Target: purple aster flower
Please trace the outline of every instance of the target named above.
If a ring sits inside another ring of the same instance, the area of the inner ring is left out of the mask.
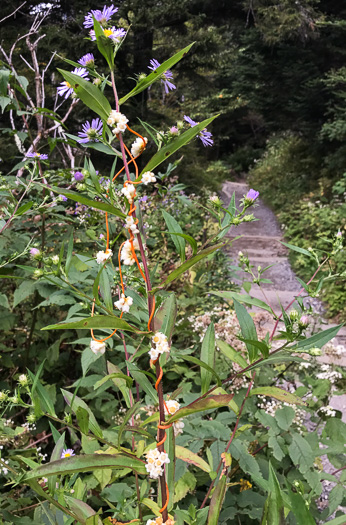
[[[172,90],[176,89],[176,86],[170,81],[173,80],[173,76],[172,72],[169,69],[161,75],[161,83],[163,83],[166,94],[168,94],[170,90]],[[147,67],[154,72],[161,64],[155,59],[151,59],[150,62],[151,65]]]
[[[105,238],[104,234],[101,233],[99,237],[100,240],[101,238],[101,240]]]
[[[73,449],[65,449],[62,451],[61,458],[62,459],[67,458],[75,455],[75,453]]]
[[[77,171],[74,175],[74,179],[78,182],[82,181],[84,179],[84,175],[81,172]]]
[[[170,129],[170,133],[173,134],[177,134],[179,130],[178,129],[176,126],[172,126]]]
[[[39,249],[35,248],[31,248],[30,251],[30,255],[35,258],[37,258],[40,254],[41,253]]]
[[[78,136],[80,137],[79,143],[98,142],[98,139],[102,133],[103,125],[101,119],[97,118],[92,120],[91,125],[88,121],[82,125],[83,132],[78,132]]]
[[[144,195],[146,196],[141,197],[139,200],[139,202],[146,202],[148,200],[148,196]]]
[[[36,152],[26,153],[25,157],[30,158],[36,158],[40,160],[46,160],[48,159],[48,155],[47,154],[43,154]]]
[[[212,146],[214,142],[212,138],[212,134],[213,133],[209,132],[206,128],[196,135],[200,138],[204,146]],[[189,117],[185,115],[184,116],[184,120],[189,123],[191,127],[197,126],[197,122],[196,122]]]
[[[66,202],[68,199],[65,195],[60,194],[57,196],[61,199],[59,200]]]
[[[94,56],[92,53],[88,53],[82,57],[78,60],[78,63],[85,67],[93,67],[94,65]]]
[[[255,190],[251,189],[247,192],[246,199],[250,201],[254,201],[258,198],[259,194],[259,192]]]
[[[74,93],[73,87],[67,81],[63,81],[57,89],[58,94],[59,96],[63,96],[66,100],[70,95]],[[90,80],[87,76],[87,70],[84,68],[75,68],[72,72],[72,73],[81,77],[85,79],[86,80]]]
[[[115,8],[113,4],[110,7],[104,6],[102,10],[91,10],[85,17],[84,23],[83,24],[85,28],[92,28],[93,26],[93,16],[103,27],[118,10],[118,8]]]
[[[113,40],[113,42],[117,43],[121,40],[120,39],[126,36],[126,31],[122,28],[116,28],[114,25],[113,27],[105,29],[103,29],[105,36]],[[95,41],[96,39],[95,31],[91,29],[90,34],[89,32],[92,41]]]

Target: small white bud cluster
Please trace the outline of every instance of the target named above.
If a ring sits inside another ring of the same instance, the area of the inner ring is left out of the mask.
[[[165,415],[171,416],[176,413],[179,409],[180,405],[177,401],[173,400],[169,400],[164,403],[164,409]],[[175,436],[183,432],[184,424],[181,420],[180,420],[173,422],[173,428]]]
[[[53,261],[51,262],[55,265],[57,265],[59,262],[59,257],[58,255],[54,255],[51,260]]]
[[[92,339],[90,342],[90,348],[93,353],[97,355],[100,354],[104,354],[106,350],[106,346],[105,342],[99,342]]]
[[[18,383],[22,386],[24,387],[28,385],[28,378],[25,374],[21,374],[18,379]]]
[[[163,473],[164,464],[168,464],[170,461],[166,452],[161,452],[156,448],[149,451],[146,455],[146,463],[145,467],[150,477],[154,479],[158,479]]]
[[[126,222],[124,226],[127,229],[132,231],[133,235],[134,235],[140,232],[139,231],[137,227],[137,224],[132,216],[127,216],[126,218]]]
[[[335,417],[336,413],[336,412],[332,407],[328,405],[329,406],[321,407],[319,410],[323,415],[331,417]]]
[[[136,261],[132,251],[131,242],[130,240],[127,240],[124,244],[121,251],[121,261],[122,259],[124,265],[132,266]],[[139,247],[138,240],[133,238],[132,243],[132,244],[135,250],[140,248]]]
[[[112,110],[107,120],[107,124],[113,128],[112,130],[113,134],[117,135],[121,132],[125,132],[126,130],[126,125],[128,121],[128,120],[125,115],[115,110]]]
[[[166,335],[160,332],[156,332],[152,339],[153,346],[149,352],[149,357],[150,355],[151,360],[156,361],[161,354],[165,352],[169,353],[170,349]]]
[[[149,140],[145,137],[143,137],[144,139],[144,143],[142,139],[143,138],[137,137],[135,141],[131,146],[131,153],[132,157],[136,157],[140,155],[143,151],[145,148],[148,141]]]
[[[147,184],[152,183],[156,182],[156,178],[153,172],[145,172],[142,176],[142,181],[144,185],[149,185]]]
[[[96,256],[97,263],[100,264],[104,263],[106,261],[111,258],[113,254],[112,250],[109,249],[105,251],[99,251]]]
[[[128,313],[130,308],[130,305],[131,307],[133,303],[133,299],[130,297],[125,297],[125,296],[122,292],[121,297],[118,301],[114,302],[114,306],[118,309],[125,313]]]
[[[130,204],[132,203],[136,194],[135,186],[133,184],[129,183],[130,184],[126,184],[125,187],[122,188],[121,193],[126,197]]]

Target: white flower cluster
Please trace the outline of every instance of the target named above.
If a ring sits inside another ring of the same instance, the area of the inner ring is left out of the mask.
[[[116,135],[120,133],[121,132],[125,132],[126,130],[126,125],[128,121],[128,120],[125,115],[115,110],[112,110],[107,120],[107,124],[111,126],[113,128],[112,132]]]
[[[164,405],[164,409],[165,415],[171,416],[176,413],[179,409],[180,405],[177,401],[173,400],[167,400]],[[175,436],[183,432],[184,424],[181,420],[180,420],[173,422],[173,428]]]
[[[130,297],[125,297],[125,296],[122,292],[121,297],[118,301],[114,302],[114,306],[118,309],[125,313],[128,313],[130,308],[130,305],[131,307],[133,303],[133,299]]]
[[[332,407],[328,405],[329,406],[323,407],[322,406],[319,410],[320,413],[321,411],[323,415],[331,417],[335,417],[336,413],[336,412]]]
[[[9,470],[4,466],[3,465],[4,462],[7,466],[9,463],[9,461],[7,460],[3,460],[2,466],[0,468],[0,474],[2,473],[3,475],[7,475]]]
[[[124,244],[121,251],[121,260],[123,261],[124,265],[128,265],[130,266],[134,264],[136,262],[132,251],[131,245],[131,241],[127,240]],[[132,243],[135,250],[137,249],[138,251],[139,247],[138,240],[133,238]]]
[[[143,140],[139,137],[138,136],[131,146],[131,153],[132,157],[136,157],[140,155],[143,151],[145,148],[148,141],[149,140],[145,137],[143,137],[144,139],[144,143]]]
[[[156,178],[153,172],[148,172],[150,171],[146,172],[142,175],[142,181],[144,185],[149,185],[147,184],[152,183],[156,182]]]
[[[135,186],[133,184],[129,183],[130,184],[126,184],[125,187],[122,188],[121,193],[126,197],[130,204],[132,203],[136,194]]]
[[[39,460],[40,458],[43,463],[46,460],[48,456],[48,454],[45,454],[41,453],[41,447],[37,447],[37,456]]]
[[[93,353],[97,355],[98,354],[104,354],[106,350],[106,346],[105,342],[99,342],[92,339],[90,342],[90,348]]]
[[[139,233],[139,231],[137,227],[137,224],[132,216],[127,216],[126,218],[126,222],[124,226],[127,230],[131,230],[133,234],[134,235],[138,233]]]
[[[170,461],[166,452],[161,452],[156,448],[149,451],[146,455],[146,463],[145,467],[151,478],[156,479],[162,475],[163,473],[164,464],[168,464]]]
[[[112,257],[113,253],[112,250],[109,249],[105,251],[99,251],[96,256],[96,260],[98,264],[102,264],[103,263]]]
[[[322,372],[318,373],[316,376],[317,379],[328,379],[331,383],[332,384],[336,383],[337,380],[342,378],[342,374],[332,369],[332,366],[327,364],[322,364],[321,367]]]
[[[293,421],[297,426],[298,432],[302,434],[304,422],[306,418],[304,410],[301,409],[294,405],[284,402],[280,402],[274,399],[270,399],[265,396],[258,395],[258,398],[263,402],[258,404],[258,408],[262,408],[265,412],[275,418],[276,411],[284,406],[290,406],[295,412],[295,416]]]
[[[149,352],[149,355],[152,361],[156,361],[162,353],[166,352],[168,353],[170,349],[166,335],[160,332],[156,332],[154,336],[152,338],[152,342],[154,345]]]
[[[21,374],[18,379],[18,383],[22,386],[24,387],[28,385],[28,378],[26,374]]]

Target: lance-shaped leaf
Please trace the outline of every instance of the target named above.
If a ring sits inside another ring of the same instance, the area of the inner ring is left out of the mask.
[[[240,326],[243,338],[250,340],[258,340],[256,328],[254,324],[253,320],[250,315],[244,307],[234,299],[233,300],[234,304],[236,313]],[[249,343],[245,343],[248,351],[250,362],[254,361],[258,355],[258,351],[256,347]]]
[[[227,477],[226,475],[222,475],[213,493],[210,504],[208,515],[207,525],[218,525],[219,521],[219,517],[222,507],[225,496],[226,490],[226,485]]]
[[[219,388],[222,384],[221,380],[217,373],[209,365],[195,357],[190,355],[185,356],[181,355],[180,358],[188,362],[191,362],[196,364],[201,367],[201,372],[206,370],[206,374],[207,372],[210,379],[209,380],[209,386],[212,375],[215,378]],[[207,392],[209,388],[207,388],[202,394]]]
[[[58,475],[63,475],[102,469],[124,469],[128,468],[140,474],[146,474],[145,463],[137,458],[119,455],[97,454],[88,454],[69,457],[43,465],[36,469],[29,472],[24,476],[23,481],[24,482],[28,480]]]
[[[67,404],[70,406],[72,411],[76,414],[79,408],[84,409],[88,414],[89,418],[88,423],[88,427],[95,436],[102,438],[102,432],[99,426],[93,413],[84,401],[77,396],[72,393],[67,391],[68,390],[61,389],[61,391]]]
[[[169,424],[188,415],[207,410],[228,406],[231,401],[232,401],[234,394],[228,395],[212,395],[196,401],[192,403],[185,407],[180,408],[168,421]]]
[[[160,149],[151,159],[142,171],[141,175],[148,171],[152,171],[169,157],[183,146],[190,142],[193,138],[210,124],[213,120],[220,115],[215,115],[192,127],[183,133],[178,137],[174,140],[165,146]]]
[[[251,396],[256,395],[260,395],[265,396],[272,397],[286,403],[300,405],[306,405],[306,403],[299,397],[278,387],[273,387],[267,386],[269,387],[258,387],[251,390],[249,395]]]
[[[114,46],[112,41],[110,38],[106,37],[103,29],[98,21],[97,21],[93,15],[94,30],[98,49],[107,61],[108,65],[111,70],[114,68]]]
[[[175,294],[171,293],[164,301],[157,312],[155,314],[154,322],[155,330],[164,333],[167,337],[168,341],[171,340],[175,324],[177,312],[177,304]]]
[[[183,232],[179,224],[176,219],[164,210],[162,210],[162,214],[168,228],[169,232],[174,232],[182,234]],[[178,254],[182,262],[186,261],[185,260],[185,241],[183,237],[173,235],[172,233],[171,237],[172,239]]]
[[[170,462],[166,465],[165,469],[166,475],[166,481],[168,486],[169,494],[168,513],[172,510],[174,503],[174,490],[175,468],[176,464],[175,449],[175,442],[174,431],[173,427],[166,430],[167,438],[165,444],[165,449],[168,455]]]
[[[97,316],[82,319],[78,321],[66,322],[48,326],[41,329],[43,330],[60,329],[88,329],[86,330],[95,329],[116,329],[124,331],[139,333],[145,333],[139,331],[134,327],[130,325],[125,321],[115,316],[107,316],[95,315]]]
[[[309,251],[305,249],[295,246],[291,244],[280,241],[281,244],[292,250],[305,255],[311,258],[315,258],[315,256]]]
[[[248,295],[245,295],[230,291],[211,291],[207,293],[209,293],[220,297],[226,300],[232,300],[236,299],[239,303],[244,303],[251,306],[256,306],[267,311],[273,315],[273,311],[270,306],[260,299],[254,298]]]
[[[107,362],[107,369],[109,374],[112,375],[112,381],[116,387],[120,390],[123,395],[126,404],[129,409],[131,407],[130,392],[126,379],[119,377],[115,377],[120,374],[121,374],[121,370],[115,365],[108,361]],[[127,378],[130,379],[131,381],[131,378]]]
[[[217,338],[216,343],[221,352],[232,362],[236,363],[238,365],[243,369],[248,368],[249,364],[242,355],[238,352],[231,346],[227,343],[218,339]],[[248,372],[246,372],[245,375],[250,378],[251,376],[252,375]]]
[[[151,73],[143,79],[126,95],[120,99],[119,103],[120,105],[133,96],[138,94],[147,88],[156,81],[160,79],[162,74],[163,74],[183,58],[194,44],[192,43],[186,47],[178,52],[170,58],[164,62],[156,69]]]
[[[40,184],[40,186],[47,188],[57,194],[61,194],[74,201],[85,205],[89,207],[101,210],[122,218],[125,218],[125,214],[121,212],[121,211],[110,204],[103,202],[94,201],[88,197],[64,188],[60,188],[52,186]]]
[[[84,104],[97,114],[104,120],[107,120],[111,111],[111,107],[107,99],[97,86],[92,83],[73,73],[64,70],[58,69],[64,78],[73,88],[78,97],[82,100]]]
[[[197,255],[190,258],[180,266],[173,271],[166,279],[155,291],[166,286],[170,283],[176,279],[194,265],[220,248],[224,246],[224,243],[221,244],[213,245],[199,252]]]
[[[51,462],[60,459],[64,448],[65,438],[65,431],[59,438],[53,450],[50,460]],[[53,476],[48,480],[48,484],[49,492],[53,495],[54,495],[56,488],[57,477]]]
[[[343,325],[341,324],[334,327],[329,328],[310,337],[306,339],[301,341],[295,346],[289,348],[291,352],[294,348],[294,351],[306,351],[313,347],[321,348],[333,338],[335,337],[340,329]]]
[[[209,464],[199,456],[198,455],[183,447],[182,446],[176,445],[175,449],[176,457],[189,464],[190,464],[194,465],[198,467],[202,470],[208,473],[211,472],[211,468]]]
[[[225,213],[221,226],[222,231],[218,234],[218,239],[220,239],[224,237],[227,233],[229,229],[227,226],[231,226],[231,224],[232,220],[236,213],[235,197],[235,193],[234,191],[227,209],[228,213]]]
[[[215,332],[214,325],[212,322],[208,327],[202,342],[201,353],[201,361],[209,366],[210,369],[213,369],[215,357]],[[206,367],[201,367],[201,394],[205,394],[209,389],[210,383],[211,383],[212,373],[205,368]],[[221,386],[221,384],[218,385]]]
[[[79,519],[81,523],[97,525],[102,525],[102,521],[100,517],[96,515],[95,510],[91,508],[88,504],[80,500],[73,497],[65,494],[64,499],[70,508],[75,514]],[[93,517],[95,521],[89,521],[88,518],[90,518]]]
[[[171,235],[172,236],[177,236],[182,238],[186,240],[190,245],[193,251],[193,255],[196,255],[198,250],[198,246],[197,243],[193,237],[187,234],[170,231],[166,232],[161,232],[163,233],[167,233]]]

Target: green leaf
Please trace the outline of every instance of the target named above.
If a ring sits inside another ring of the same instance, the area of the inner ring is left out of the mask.
[[[42,184],[38,184],[41,186],[47,188],[51,191],[60,194],[64,195],[73,201],[78,202],[92,208],[98,209],[109,213],[118,217],[125,218],[125,215],[118,209],[107,203],[95,201],[76,192],[71,191],[64,188],[60,188]]]
[[[201,362],[208,365],[209,371],[205,366],[201,368],[201,395],[205,394],[209,389],[213,373],[209,370],[213,370],[215,358],[215,333],[214,324],[210,323],[203,339],[201,350]],[[218,386],[221,386],[220,382]]]
[[[305,500],[300,493],[291,491],[290,489],[289,493],[289,497],[291,505],[291,509],[293,513],[297,520],[297,524],[312,525],[316,525],[316,521],[311,514]],[[339,525],[344,525],[345,521],[334,522],[336,521],[334,520],[328,522],[328,524]]]
[[[113,70],[114,68],[114,45],[111,39],[105,36],[104,30],[102,28],[99,22],[92,16],[93,20],[95,35],[98,49],[103,56],[106,60],[110,69]]]
[[[179,478],[175,484],[174,497],[174,503],[176,503],[183,499],[188,493],[194,491],[197,483],[197,479],[190,471],[186,471],[183,476]]]
[[[1,293],[0,296],[0,306],[7,309],[11,309],[10,308],[7,295]],[[16,289],[15,293],[17,291]]]
[[[161,305],[159,309],[155,314],[154,321],[155,330],[164,333],[167,337],[168,341],[170,341],[174,330],[177,312],[177,304],[175,294],[171,293],[164,301]]]
[[[102,525],[102,522],[99,516],[97,516],[95,511],[86,503],[81,500],[65,494],[64,498],[69,507],[75,514],[79,519],[81,523],[96,525]],[[93,521],[88,520],[89,517]]]
[[[209,464],[198,455],[183,447],[178,445],[176,445],[175,449],[176,457],[189,464],[196,466],[202,470],[207,473],[211,472],[211,468]]]
[[[98,87],[75,74],[62,70],[58,68],[58,70],[69,84],[73,87],[76,94],[84,103],[88,107],[97,114],[104,120],[107,120],[111,111],[111,107],[107,99],[99,89]]]
[[[236,313],[242,333],[243,339],[258,340],[256,329],[253,320],[250,315],[245,308],[237,301],[233,298]],[[258,352],[257,348],[252,345],[248,343],[245,343],[248,351],[250,362],[252,362],[257,358]]]
[[[233,398],[233,394],[228,395],[214,395],[208,396],[204,398],[191,403],[185,407],[180,408],[167,422],[170,423],[182,418],[188,415],[207,410],[228,406]]]
[[[77,396],[72,393],[67,391],[68,390],[61,389],[61,391],[67,404],[69,405],[72,410],[76,415],[78,408],[82,408],[88,412],[89,416],[89,428],[92,433],[97,437],[102,438],[102,432],[98,424],[94,415],[85,402]]]
[[[264,515],[260,525],[285,525],[284,506],[281,490],[280,486],[275,473],[272,466],[269,461],[269,483],[270,491],[267,499],[265,503],[264,511]]]
[[[281,436],[277,437],[278,436],[270,436],[268,440],[268,446],[272,449],[273,453],[273,455],[278,461],[282,461],[282,459],[286,456],[281,447],[281,444],[284,444],[284,440]]]
[[[43,368],[45,360],[43,361],[40,366],[35,376],[29,369],[28,373],[33,383],[31,390],[31,396],[34,397],[37,395],[38,399],[39,399],[42,410],[46,412],[51,415],[56,417],[54,406],[51,400],[47,391],[43,386],[39,380],[39,377]]]
[[[207,525],[218,525],[219,521],[219,518],[226,492],[226,488],[227,476],[221,474],[221,477],[213,493],[210,503],[208,515]]]
[[[345,491],[343,486],[341,484],[337,484],[331,491],[329,495],[329,515],[333,514],[338,508],[340,504],[341,505],[345,495]]]
[[[122,423],[120,426],[118,433],[118,447],[119,449],[122,442],[122,435],[126,426],[127,423],[130,419],[138,410],[140,406],[140,402],[137,402],[129,409],[125,415]]]
[[[54,475],[64,475],[76,473],[93,471],[95,469],[130,469],[140,474],[146,474],[145,463],[139,459],[121,455],[95,454],[88,454],[86,455],[78,455],[66,458],[43,465],[27,473],[23,478],[23,482],[43,477],[48,477]]]
[[[200,123],[184,132],[178,137],[168,144],[160,149],[151,159],[142,171],[141,175],[148,171],[152,171],[163,162],[169,158],[169,157],[183,146],[190,142],[193,138],[210,124],[213,120],[220,115],[216,115],[209,118]]]
[[[152,400],[154,405],[158,404],[158,399],[156,391],[146,376],[146,375],[141,372],[135,363],[128,361],[126,361],[129,371],[131,375],[134,379],[141,387],[144,391]]]
[[[107,362],[107,368],[108,374],[112,375],[112,381],[115,386],[120,390],[124,398],[126,404],[129,409],[131,407],[130,394],[129,388],[128,388],[127,384],[127,380],[124,379],[120,377],[115,376],[121,374],[121,370],[115,365],[108,361]]]
[[[20,206],[17,210],[15,214],[15,216],[19,216],[23,215],[26,211],[30,210],[34,203],[31,201]]]
[[[56,460],[61,459],[61,455],[63,451],[64,447],[65,439],[65,431],[59,438],[53,450],[50,460],[51,462]],[[54,495],[56,488],[57,476],[53,476],[49,478],[48,483],[48,488],[51,495]]]
[[[243,442],[238,439],[234,439],[230,447],[229,451],[233,458],[237,460],[241,469],[246,473],[250,475],[253,480],[263,489],[269,492],[269,484],[263,477],[260,470],[259,465],[254,456],[248,452],[247,448]]]
[[[292,424],[295,417],[295,412],[293,408],[288,406],[285,406],[275,411],[275,419],[281,429],[287,431],[290,427]]]
[[[221,244],[213,245],[199,252],[197,255],[190,258],[180,266],[173,271],[169,275],[163,283],[161,283],[158,289],[163,288],[169,284],[176,279],[185,272],[191,267],[206,257],[214,252],[218,249],[224,246],[224,243]],[[157,291],[157,289],[154,290]]]
[[[267,311],[272,314],[274,313],[270,306],[263,301],[259,299],[254,298],[247,295],[243,295],[235,292],[227,291],[211,291],[207,293],[209,293],[220,297],[226,300],[236,300],[241,303],[244,303],[251,306],[256,306]]]
[[[193,356],[189,355],[186,356],[180,355],[179,358],[185,360],[185,361],[194,363],[201,367],[201,374],[203,369],[204,372],[205,370],[208,375],[210,379],[209,381],[209,385],[210,385],[210,381],[212,376],[215,378],[217,383],[219,387],[222,385],[222,381],[218,375],[211,366],[208,365],[204,362]],[[209,386],[208,387],[202,394],[206,393],[209,389]]]
[[[294,433],[292,435],[292,441],[289,447],[289,453],[292,460],[294,464],[299,466],[299,471],[303,474],[310,470],[313,465],[315,460],[315,456],[308,441],[303,438],[300,434]]]
[[[119,100],[119,104],[121,105],[131,97],[136,95],[148,88],[151,84],[160,79],[162,74],[164,73],[182,59],[187,53],[194,44],[194,42],[183,49],[161,64],[158,68],[143,79],[126,95]]]
[[[122,373],[113,373],[104,377],[100,380],[96,382],[94,386],[94,390],[98,389],[101,386],[106,382],[113,379],[118,378],[124,379],[127,384],[131,387],[133,383],[133,379],[130,377]]]
[[[88,411],[84,408],[80,406],[79,406],[76,411],[76,416],[79,428],[80,428],[81,432],[87,435],[89,431],[89,415]]]
[[[198,246],[197,243],[194,238],[187,234],[168,231],[170,232],[161,232],[163,233],[167,233],[174,236],[178,236],[186,240],[190,245],[192,249],[193,253],[193,255],[196,255],[198,250]]]
[[[307,350],[314,347],[321,348],[333,338],[335,337],[343,325],[343,323],[334,327],[329,328],[310,337],[304,340],[298,342],[298,344],[289,348],[291,352],[294,348],[294,351],[298,351],[302,349]]]
[[[278,241],[282,244],[288,248],[292,250],[305,255],[311,258],[315,259],[315,256],[309,251],[304,249],[282,241]]]
[[[103,299],[105,305],[108,310],[112,312],[113,310],[113,302],[112,297],[110,280],[108,275],[107,268],[106,269],[105,267],[103,272],[101,272],[99,283],[100,283],[100,292]],[[113,283],[114,285],[114,280]]]
[[[66,261],[65,270],[66,275],[68,276],[69,270],[71,265],[73,249],[74,237],[74,231],[72,227],[71,229],[68,246],[67,251]]]
[[[234,191],[227,209],[228,213],[225,213],[221,226],[222,231],[218,234],[218,239],[220,239],[224,237],[227,233],[229,229],[230,228],[226,228],[226,226],[231,225],[232,219],[235,216],[236,212],[235,197],[235,193]]]
[[[135,328],[131,326],[125,321],[119,318],[114,316],[110,316],[96,315],[97,316],[82,319],[82,320],[66,323],[62,323],[46,326],[40,330],[50,330],[57,329],[61,330],[68,329],[83,329],[87,330],[94,329],[117,329],[123,331],[138,333],[146,333],[139,331]]]
[[[174,232],[180,234],[184,234],[179,224],[176,219],[164,210],[162,210],[162,214],[167,226],[169,232]],[[178,254],[182,262],[186,261],[185,260],[185,240],[179,236],[175,236],[174,234],[170,236],[172,239]]]
[[[169,513],[172,509],[174,504],[174,484],[175,474],[176,458],[174,430],[173,427],[166,430],[167,438],[165,442],[165,449],[167,453],[170,460],[169,464],[167,464],[165,468],[166,476],[166,482],[168,486],[169,494],[170,494],[168,506],[167,508]]]
[[[276,387],[272,387],[268,386],[269,387],[258,387],[251,390],[249,396],[259,395],[272,397],[286,403],[300,405],[306,405],[306,403],[299,397],[280,388]]]
[[[346,514],[343,515],[338,517],[330,521],[328,521],[328,525],[345,525],[346,521]],[[311,522],[311,525],[315,525],[315,521],[314,523]],[[310,525],[310,523],[307,522],[307,525]]]
[[[238,365],[243,369],[248,368],[249,364],[242,355],[227,343],[218,339],[216,339],[216,343],[221,352],[232,362],[236,363]],[[251,378],[251,376],[250,372],[246,372],[245,375],[250,378]]]

